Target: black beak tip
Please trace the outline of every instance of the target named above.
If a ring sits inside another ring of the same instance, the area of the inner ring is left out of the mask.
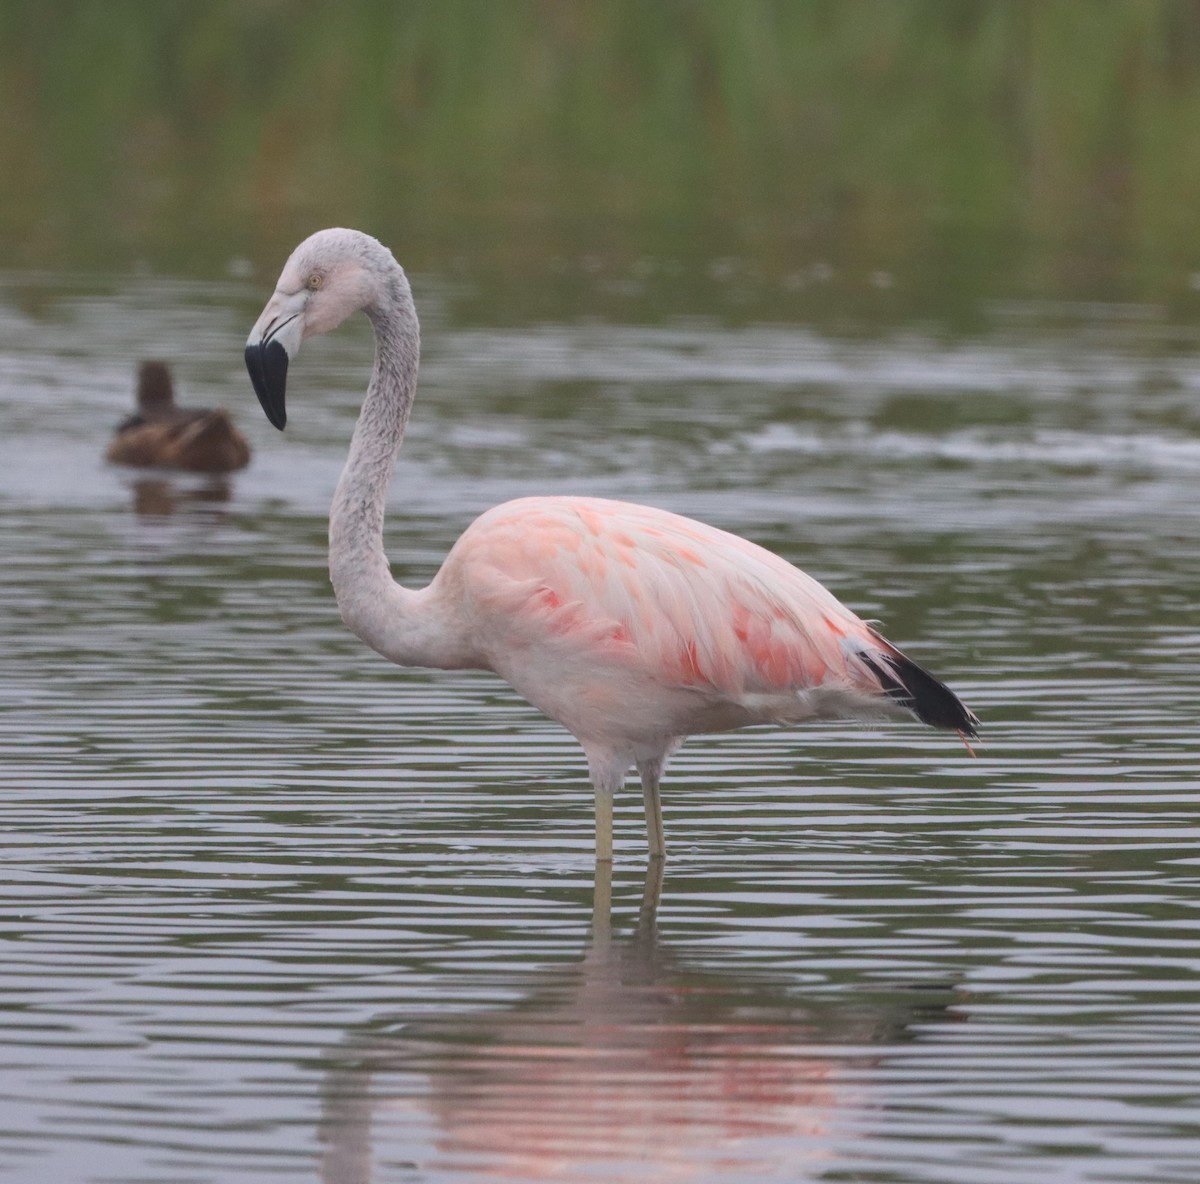
[[[245,349],[245,362],[256,394],[269,422],[279,430],[283,430],[287,419],[285,401],[288,354],[278,342],[272,341],[265,344],[248,344]]]

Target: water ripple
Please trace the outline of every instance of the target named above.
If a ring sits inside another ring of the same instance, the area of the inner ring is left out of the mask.
[[[0,301],[14,344],[0,355],[0,611],[7,625],[0,683],[0,800],[2,804],[0,1171],[6,1181],[519,1180],[868,1180],[998,1184],[1037,1179],[1179,1184],[1196,1177],[1200,955],[1196,586],[1194,426],[1179,409],[1196,385],[1190,358],[1157,344],[1153,318],[1095,339],[851,342],[780,329],[565,327],[430,334],[423,398],[395,488],[388,552],[405,580],[424,581],[474,510],[533,486],[645,497],[750,535],[798,561],[953,683],[986,722],[975,760],[951,736],[832,723],[694,739],[676,758],[663,796],[671,855],[661,893],[645,871],[638,795],[618,801],[614,882],[595,880],[590,796],[576,743],[486,675],[397,671],[368,653],[341,627],[324,572],[325,513],[362,380],[364,335],[333,342],[296,376],[297,439],[277,440],[254,421],[238,358],[252,300],[237,285],[89,291],[85,282],[27,315]],[[259,454],[233,482],[120,475],[99,462],[100,441],[125,408],[131,363],[149,343],[175,353],[196,396],[237,406]],[[55,352],[67,323],[82,354]]]

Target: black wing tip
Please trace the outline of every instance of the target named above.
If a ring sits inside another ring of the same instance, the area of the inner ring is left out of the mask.
[[[890,699],[909,710],[921,721],[933,727],[954,731],[966,738],[978,737],[979,719],[951,690],[917,664],[895,650],[875,656],[864,655],[864,660],[879,679],[882,688]]]

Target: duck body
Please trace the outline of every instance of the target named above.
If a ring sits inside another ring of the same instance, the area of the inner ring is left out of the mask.
[[[113,463],[138,467],[156,467],[206,473],[225,473],[245,468],[250,458],[249,446],[234,425],[228,413],[222,409],[205,410],[180,407],[175,402],[170,369],[162,362],[147,361],[139,367],[137,398],[138,410],[118,425],[106,451],[106,459]]]

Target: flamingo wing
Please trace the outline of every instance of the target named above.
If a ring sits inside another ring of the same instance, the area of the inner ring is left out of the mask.
[[[506,503],[483,515],[464,534],[447,563],[458,571],[473,602],[484,651],[539,646],[575,653],[584,662],[623,666],[667,689],[695,691],[737,704],[758,718],[783,720],[833,714],[864,714],[901,706],[926,719],[906,671],[916,667],[814,579],[776,555],[742,538],[666,511],[604,499],[532,498]],[[970,721],[961,711],[928,722],[969,730]]]

